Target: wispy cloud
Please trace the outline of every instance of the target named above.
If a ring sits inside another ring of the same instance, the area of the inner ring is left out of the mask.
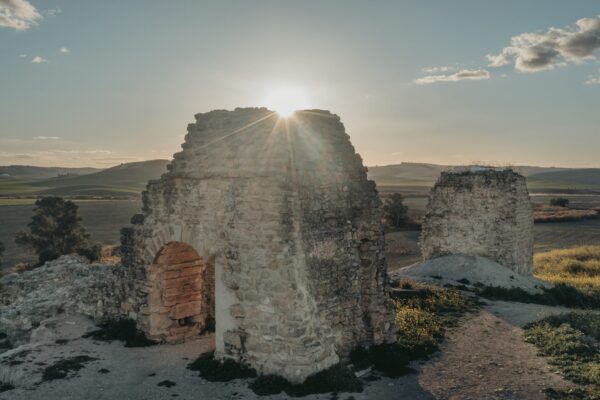
[[[58,140],[61,138],[57,136],[36,136],[32,138],[36,140]]]
[[[490,74],[487,70],[483,69],[471,70],[465,69],[453,74],[449,74],[431,75],[419,78],[413,81],[417,84],[422,85],[431,84],[439,82],[456,82],[464,80],[484,80],[490,78]]]
[[[589,76],[587,81],[585,81],[585,84],[592,85],[600,85],[600,71],[599,69],[598,75],[591,75]]]
[[[68,48],[64,47],[61,47],[60,49],[60,53],[69,53],[71,52]]]
[[[40,56],[36,56],[32,58],[31,63],[38,64],[44,63],[48,62],[48,60]]]
[[[498,54],[491,54],[487,56],[490,67],[499,67],[514,63],[515,69],[524,72],[534,72],[551,69],[571,63],[578,63],[595,59],[595,53],[600,47],[600,15],[595,17],[579,19],[574,25],[561,28],[550,27],[546,32],[525,33],[512,37],[510,46],[506,47]]]
[[[431,74],[443,72],[447,72],[452,71],[457,69],[456,67],[448,66],[440,66],[436,67],[426,67],[421,69],[421,72],[424,73]]]
[[[19,57],[22,58],[27,58],[27,54],[20,54]]]
[[[27,0],[0,0],[0,26],[11,28],[21,31],[29,29],[33,25],[37,23],[42,17],[38,10]]]

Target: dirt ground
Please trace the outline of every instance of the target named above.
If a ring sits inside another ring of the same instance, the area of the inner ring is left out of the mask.
[[[542,400],[546,398],[543,390],[547,388],[564,389],[573,386],[552,370],[544,359],[538,356],[534,346],[525,342],[522,329],[507,320],[499,310],[507,310],[506,304],[498,307],[494,304],[485,308],[476,314],[468,316],[459,327],[451,331],[441,347],[441,352],[429,362],[423,365],[418,378],[420,385],[432,393],[436,399],[463,400],[519,399]],[[535,314],[559,312],[563,310],[537,310],[534,305],[526,310]],[[521,321],[534,319],[520,314],[517,318]],[[515,317],[515,313],[511,311],[511,318]],[[521,305],[513,303],[513,308]]]
[[[42,341],[0,355],[0,380],[13,382],[17,388],[0,394],[0,399],[166,399],[256,399],[260,398],[249,390],[247,381],[240,380],[224,383],[207,382],[185,367],[200,354],[213,348],[214,336],[206,336],[196,341],[177,345],[164,345],[141,348],[125,348],[121,342],[106,343],[80,337],[86,332],[95,328],[90,320],[81,316],[64,316],[53,321]],[[464,317],[459,326],[449,331],[439,353],[429,360],[414,364],[415,373],[396,379],[383,378],[366,383],[364,392],[307,396],[305,400],[328,399],[354,400],[367,399],[544,399],[543,389],[550,387],[557,389],[570,386],[537,354],[533,346],[524,342],[521,325],[544,316],[566,311],[560,308],[504,302],[491,302],[480,311]],[[42,377],[43,369],[59,360],[80,355],[86,355],[96,359],[85,364],[83,368],[66,378],[43,382]],[[283,394],[261,398],[269,399],[281,399],[288,398]]]

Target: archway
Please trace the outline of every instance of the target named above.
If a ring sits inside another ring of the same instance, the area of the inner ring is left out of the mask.
[[[150,290],[148,294],[149,324],[150,338],[171,343],[182,342],[206,332],[214,332],[215,324],[215,290],[214,263],[204,259],[188,244],[181,242],[170,242],[163,246],[158,252],[153,263],[150,267]]]

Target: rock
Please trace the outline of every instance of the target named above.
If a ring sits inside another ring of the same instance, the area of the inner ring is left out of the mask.
[[[35,341],[43,341],[50,340],[50,335],[42,323],[49,318],[66,313],[80,313],[98,320],[117,315],[118,307],[117,290],[120,267],[113,265],[90,264],[86,258],[74,255],[66,255],[37,268],[18,274],[11,274],[0,278],[2,289],[0,308],[0,332],[4,333],[14,346],[27,342],[30,338]],[[99,303],[98,299],[103,299],[103,303]]]

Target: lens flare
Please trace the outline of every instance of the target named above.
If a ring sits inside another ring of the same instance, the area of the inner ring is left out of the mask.
[[[267,107],[277,112],[282,117],[289,117],[293,115],[295,111],[302,109],[308,108],[308,98],[302,89],[294,87],[280,87],[271,91],[267,96],[265,103]]]

